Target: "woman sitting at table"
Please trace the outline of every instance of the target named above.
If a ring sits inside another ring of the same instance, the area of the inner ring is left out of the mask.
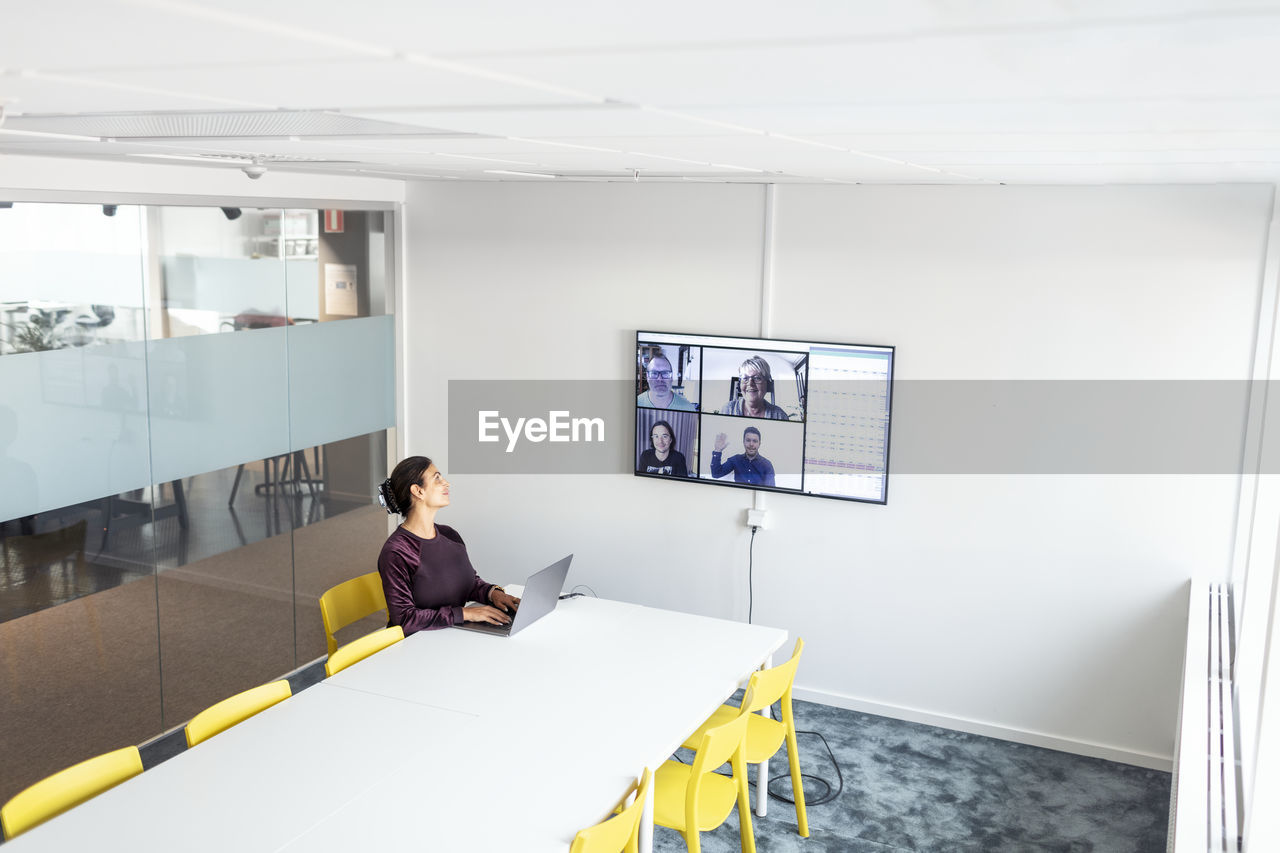
[[[380,501],[389,513],[398,513],[405,519],[384,544],[377,563],[387,603],[390,625],[400,625],[406,635],[422,630],[444,628],[466,621],[508,624],[520,600],[506,593],[504,589],[480,579],[470,563],[462,537],[450,527],[434,524],[437,511],[450,504],[449,483],[427,456],[412,456],[401,461],[379,487]],[[467,601],[489,602],[465,607]]]

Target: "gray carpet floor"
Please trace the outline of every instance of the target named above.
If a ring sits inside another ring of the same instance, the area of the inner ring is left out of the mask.
[[[798,730],[819,731],[829,745],[839,766],[839,776],[820,737],[801,733],[798,739],[806,796],[812,804],[827,792],[815,776],[842,790],[830,803],[809,806],[810,839],[799,838],[793,805],[771,798],[766,818],[752,817],[759,853],[894,853],[900,851],[951,853],[1155,853],[1165,852],[1171,776],[1167,773],[799,701],[795,706]],[[736,811],[720,829],[702,834],[702,851],[716,853],[741,850]],[[685,851],[679,833],[660,827],[655,829],[655,851]],[[788,773],[784,751],[769,764],[772,777]],[[790,782],[777,780],[770,790],[790,797]],[[692,754],[682,750],[680,757],[687,762]]]

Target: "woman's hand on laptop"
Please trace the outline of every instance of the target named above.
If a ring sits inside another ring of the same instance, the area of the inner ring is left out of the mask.
[[[490,598],[492,604],[500,610],[504,610],[510,613],[514,613],[520,604],[520,599],[509,594],[504,590],[495,587],[491,593]]]
[[[463,621],[474,622],[486,622],[497,625],[504,625],[511,622],[511,617],[497,608],[489,605],[474,605],[463,607]]]

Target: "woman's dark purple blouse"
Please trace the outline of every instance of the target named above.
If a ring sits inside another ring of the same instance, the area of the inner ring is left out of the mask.
[[[401,625],[406,635],[419,631],[448,627],[463,622],[462,606],[468,601],[487,603],[493,586],[479,578],[471,564],[461,536],[449,526],[435,525],[436,537],[424,540],[399,526],[388,538],[381,551],[377,563],[388,607],[390,625]]]

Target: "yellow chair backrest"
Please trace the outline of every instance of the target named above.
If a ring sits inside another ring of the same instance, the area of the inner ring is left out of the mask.
[[[698,833],[701,791],[709,776],[716,775],[716,768],[732,760],[735,779],[740,779],[741,797],[739,811],[742,817],[742,809],[747,808],[745,820],[750,820],[750,810],[746,805],[746,764],[744,754],[749,713],[739,713],[731,722],[706,730],[689,773],[689,785],[685,790],[685,819],[686,843],[689,843],[689,833]],[[748,850],[748,836],[754,839],[754,830],[747,824],[739,827],[742,838],[742,849]],[[746,693],[750,699],[751,689],[749,685]],[[695,849],[695,844],[689,844],[689,849]],[[749,849],[754,853],[754,845]]]
[[[319,599],[328,648],[328,654],[332,655],[338,647],[335,637],[336,632],[344,627],[382,610],[388,610],[379,573],[374,571],[341,583],[327,590]]]
[[[804,644],[803,639],[797,639],[792,656],[787,662],[772,668],[755,673],[752,677],[754,691],[749,706],[745,695],[742,707],[748,712],[756,712],[790,695]]]
[[[740,714],[730,722],[706,731],[698,748],[692,767],[692,776],[696,777],[702,774],[712,772],[730,760],[735,752],[739,749],[744,739],[748,720],[746,714]]]
[[[638,784],[634,783],[624,796],[622,802],[634,789],[635,797],[632,803],[622,809],[621,813],[591,827],[581,830],[575,838],[570,849],[570,853],[638,853],[638,837],[640,820],[649,791],[653,774],[647,767]]]
[[[330,676],[379,651],[404,639],[403,629],[399,626],[393,626],[372,633],[350,643],[344,645],[330,655],[325,665],[326,676]]]
[[[281,680],[262,685],[240,693],[219,702],[194,717],[185,728],[186,741],[189,748],[290,697],[291,691],[288,682]]]
[[[143,771],[143,767],[138,747],[131,746],[92,758],[52,775],[17,794],[0,809],[0,822],[6,839],[10,839],[86,801]]]

